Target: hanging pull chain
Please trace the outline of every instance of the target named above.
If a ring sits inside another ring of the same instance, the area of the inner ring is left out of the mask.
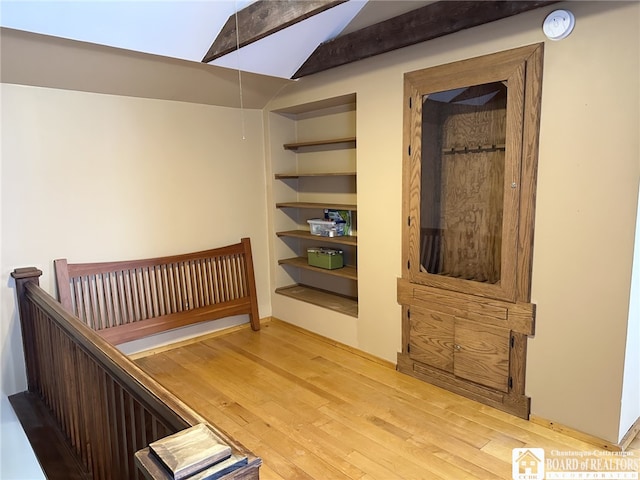
[[[239,38],[238,13],[237,2],[234,2],[235,12],[235,19],[236,41],[237,70],[238,72],[239,96],[240,106],[241,120],[242,140],[246,140],[245,129],[245,121],[243,99],[242,72],[240,67]]]

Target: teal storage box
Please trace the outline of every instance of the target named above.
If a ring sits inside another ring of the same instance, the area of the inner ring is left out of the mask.
[[[308,263],[309,265],[326,269],[336,269],[344,267],[343,260],[343,251],[338,249],[321,247],[311,247],[307,249]]]

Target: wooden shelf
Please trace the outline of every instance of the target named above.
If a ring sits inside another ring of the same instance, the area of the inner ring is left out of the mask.
[[[356,172],[326,172],[322,173],[285,173],[275,174],[275,179],[292,179],[308,177],[323,177],[346,176],[351,176],[355,177],[357,175]]]
[[[346,265],[341,268],[333,269],[327,269],[314,266],[308,264],[308,259],[305,257],[292,257],[294,258],[281,259],[277,261],[281,265],[290,265],[299,268],[339,277],[357,281],[357,268],[354,266]]]
[[[298,142],[285,144],[283,145],[284,149],[289,150],[297,150],[301,148],[308,147],[321,146],[337,144],[346,143],[353,143],[355,148],[356,137],[345,137],[343,138],[329,139],[323,140],[304,142]]]
[[[301,284],[296,284],[288,286],[277,288],[275,292],[282,295],[312,304],[347,315],[358,318],[358,303],[357,298],[349,297],[313,287]]]
[[[303,222],[302,217],[323,217],[322,211],[327,209],[349,211],[354,233],[357,225],[357,180],[356,151],[355,96],[349,96],[346,104],[341,96],[340,102],[332,105],[340,109],[327,111],[328,104],[324,101],[295,107],[295,113],[286,125],[286,138],[277,133],[283,148],[279,153],[273,152],[277,162],[272,163],[275,169],[271,177],[276,193],[275,207],[291,218],[287,219],[277,214],[274,223],[275,228],[297,228],[289,231],[276,231],[277,237],[281,239],[274,261],[280,272],[301,277],[289,282],[299,281],[308,277],[311,285],[299,284],[282,286],[279,282],[276,293],[355,317],[358,315],[357,290],[357,266],[346,265],[338,269],[327,269],[309,265],[306,253],[309,246],[332,247],[344,249],[349,262],[355,264],[357,256],[357,236],[325,237],[311,234],[308,226]],[[333,125],[336,113],[339,117],[338,125]],[[321,320],[321,312],[315,311],[314,315]],[[296,132],[308,132],[300,138]],[[297,139],[288,144],[286,139]],[[291,226],[291,219],[297,221]],[[286,113],[294,113],[290,108]]]
[[[280,202],[276,204],[276,208],[295,208],[318,209],[329,209],[344,210],[357,211],[357,205],[353,204],[333,204],[327,203],[305,202]]]
[[[288,231],[275,232],[278,237],[286,237],[297,238],[314,241],[353,246],[357,246],[357,236],[354,235],[350,236],[326,237],[323,236],[313,235],[307,230],[292,230]]]

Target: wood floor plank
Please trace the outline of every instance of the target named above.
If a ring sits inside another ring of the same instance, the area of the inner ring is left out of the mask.
[[[484,480],[512,479],[511,465],[505,465],[498,468],[494,465],[489,467],[489,469],[481,467],[475,462],[470,460],[462,454],[443,451],[433,454],[446,463],[455,465],[466,473],[462,478],[476,478]]]
[[[359,382],[353,382],[351,375],[343,371],[338,364],[333,366],[335,371],[330,380],[330,387],[338,390],[345,388],[344,394],[352,403],[359,400],[375,406],[384,413],[391,424],[403,424],[409,428],[424,422],[439,430],[446,430],[447,434],[458,438],[479,448],[488,442],[493,431],[482,427],[466,419],[448,413],[442,409],[428,404],[418,405],[414,401],[403,396],[390,396],[388,388],[383,383],[359,378]],[[358,385],[358,398],[353,397],[354,389],[353,385]]]
[[[416,459],[416,457],[407,452],[404,442],[395,442],[382,432],[379,436],[374,436],[369,428],[356,418],[351,418],[346,415],[340,415],[332,411],[326,411],[327,415],[332,420],[320,426],[322,430],[333,436],[346,439],[362,456],[367,458],[370,463],[379,465],[386,471],[394,472],[394,478],[411,478],[419,472],[422,477],[435,479],[448,478],[439,476],[429,468]],[[429,456],[426,449],[421,453],[421,457]]]
[[[537,447],[560,450],[581,451],[593,451],[594,446],[582,441],[578,440],[525,420],[483,405],[465,406],[452,407],[457,414],[488,426],[513,438],[523,441],[526,447]]]
[[[346,456],[347,461],[368,473],[363,476],[361,480],[393,479],[398,478],[398,472],[383,466],[376,462],[371,460],[371,458],[364,455],[358,451],[353,451]],[[442,480],[435,477],[434,477],[434,480]]]
[[[374,389],[378,389],[381,385],[374,381],[366,380],[360,386],[362,391],[360,397],[360,401],[364,399],[375,405],[381,405],[385,408],[390,408],[386,401],[389,397],[380,396]],[[409,438],[411,434],[398,425],[397,419],[393,419],[393,423],[375,415],[368,415],[367,420],[373,423],[377,426],[394,433],[400,438],[405,439]],[[355,401],[353,397],[353,383],[350,383],[348,378],[339,378],[335,372],[331,379],[336,382],[331,385],[324,385],[325,388],[331,388],[335,391],[340,389],[341,386],[348,385],[349,393],[351,397],[351,404]],[[491,467],[495,465],[495,460],[487,458],[485,463],[493,464],[488,467],[494,472],[490,474],[486,471],[479,476],[484,477],[490,477],[501,478],[510,475],[510,465],[502,464],[503,475],[497,476],[495,469]],[[400,412],[413,412],[412,405],[408,404],[403,408],[402,399],[393,398],[392,400]],[[458,433],[459,437],[464,441],[469,442],[471,438],[469,429],[461,429]],[[434,418],[434,422],[430,429],[442,430],[435,425],[443,423],[441,418]],[[404,422],[404,425],[415,425],[418,419],[414,418]],[[488,438],[484,437],[478,441],[478,448],[488,442]],[[449,425],[448,434],[454,435],[452,431],[456,429],[457,425]],[[331,368],[334,372],[340,370],[340,366],[332,363]],[[488,465],[484,465],[476,468],[484,469]],[[436,443],[438,439],[433,439],[431,443]],[[319,357],[315,357],[313,361],[317,361]],[[425,420],[423,414],[421,420]],[[456,446],[460,451],[460,445]],[[462,419],[466,423],[470,422]],[[373,385],[366,385],[369,383]]]
[[[293,437],[289,429],[287,442],[278,441],[286,430],[279,418],[286,418],[288,423],[297,419],[289,410],[279,412],[280,416],[275,416],[270,413],[275,403],[263,396],[250,398],[246,397],[239,399],[245,403],[244,409],[250,412],[254,419],[251,426],[254,433],[261,440],[270,444],[281,458],[287,458],[287,463],[291,463],[307,472],[316,470],[316,478],[353,478],[345,476],[339,469],[332,466],[329,458],[323,459],[314,458],[314,454],[303,446],[292,441]],[[245,382],[242,377],[234,374],[235,370],[242,371],[247,371],[247,366],[236,358],[238,365],[231,363],[231,375],[226,375],[223,368],[215,364],[215,359],[219,357],[206,346],[192,346],[189,352],[181,352],[180,358],[184,361],[198,362],[191,373],[198,373],[204,381],[199,384],[207,384],[212,381],[220,387],[241,395],[236,389]],[[310,416],[318,405],[305,405],[303,409],[298,412],[299,422],[309,422],[317,419],[315,415]],[[267,368],[260,372],[255,368],[251,368],[252,378],[263,378],[268,379],[270,373]],[[231,356],[231,352],[221,352],[228,361]],[[205,407],[200,401],[197,406],[201,409]],[[296,474],[297,468],[292,471],[284,474]],[[207,377],[214,371],[215,379]],[[298,389],[296,384],[289,386],[294,390]],[[358,478],[362,475],[360,471],[354,478]],[[258,411],[261,415],[256,415],[252,410]],[[282,388],[278,398],[282,398]],[[277,469],[282,472],[282,464]],[[300,395],[299,391],[291,393]],[[279,428],[272,428],[275,424]]]
[[[361,432],[371,440],[382,441],[397,457],[416,464],[425,470],[434,474],[443,475],[447,478],[511,478],[511,465],[488,457],[481,453],[479,449],[461,439],[449,435],[447,428],[443,427],[436,421],[429,423],[421,422],[418,418],[414,421],[397,421],[401,411],[406,410],[401,407],[395,413],[387,416],[390,421],[384,421],[383,431],[380,430],[380,420],[377,416],[373,422],[371,415],[358,415],[355,409],[347,406],[342,408],[343,412],[332,418]],[[460,466],[460,457],[466,458],[467,465],[462,472]],[[456,456],[446,456],[447,451],[456,452]],[[337,415],[334,411],[328,415]],[[398,434],[399,429],[403,434]]]
[[[197,382],[193,381],[194,374],[200,373],[200,366],[183,367],[190,364],[183,358],[181,363],[160,353],[150,361],[146,358],[138,361],[139,365],[144,368],[152,375],[156,375],[165,379],[165,386],[175,394],[184,399],[188,397],[190,405],[197,409],[204,408],[208,409],[215,408],[214,412],[219,413],[228,412],[230,416],[241,425],[245,425],[250,422],[255,421],[256,417],[231,397],[225,394],[216,387],[216,382],[207,381]]]
[[[295,373],[293,373],[283,366],[282,367],[277,364],[253,354],[250,351],[237,348],[221,339],[220,343],[226,344],[229,350],[250,361],[264,368],[266,373],[278,377],[279,382],[285,380],[291,382],[291,388],[299,387],[302,394],[306,392],[312,392],[322,399],[321,405],[329,402],[333,402],[338,403],[343,401],[330,392],[326,390],[319,388],[313,383],[306,381],[303,374],[304,372],[303,367]],[[317,371],[309,371],[316,377]]]
[[[289,415],[290,411],[281,405],[273,404],[265,407],[271,414],[274,421],[279,418],[288,418],[287,422],[279,421],[269,426],[276,428],[310,452],[325,462],[333,465],[348,478],[356,480],[361,478],[365,473],[344,459],[345,452],[350,451],[353,447],[340,439],[323,435],[320,430],[312,423],[307,423],[301,422],[294,415]]]
[[[261,479],[266,480],[300,479],[305,480],[393,480],[397,479],[454,480],[511,479],[512,448],[534,447],[571,451],[594,451],[595,447],[544,427],[462,397],[395,371],[389,364],[279,321],[265,323],[259,332],[241,329],[137,358],[136,362],[157,380],[218,427],[262,458]]]
[[[286,433],[286,429],[278,428],[277,423],[275,426],[270,423],[262,422],[257,422],[251,426],[252,430],[259,436],[264,443],[267,443],[275,450],[312,478],[321,478],[341,480],[347,480],[349,477],[332,464],[335,462],[328,462],[317,456],[304,446]]]
[[[501,459],[509,458],[509,456],[514,448],[523,448],[526,444],[521,441],[505,435],[500,435],[499,432],[496,436],[480,449],[483,453],[491,455],[497,461]]]

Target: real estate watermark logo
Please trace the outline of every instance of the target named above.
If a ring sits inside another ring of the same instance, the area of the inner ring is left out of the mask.
[[[602,450],[582,451],[567,451],[551,450],[545,454],[545,450],[541,448],[517,448],[512,450],[512,479],[517,480],[639,480],[640,460],[633,452],[618,452]]]
[[[514,480],[543,480],[545,477],[545,451],[541,448],[515,448],[512,452],[512,476]]]

